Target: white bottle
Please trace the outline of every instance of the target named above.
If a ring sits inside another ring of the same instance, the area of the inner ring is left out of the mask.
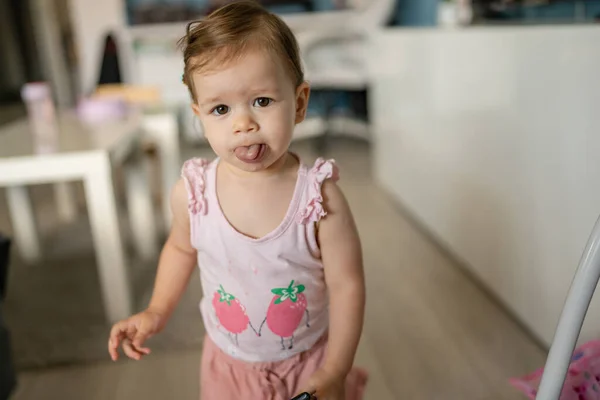
[[[36,152],[39,154],[46,154],[55,152],[58,145],[58,128],[55,107],[53,102],[51,90],[48,84],[44,82],[25,83],[21,91],[21,95],[26,107],[32,136]]]

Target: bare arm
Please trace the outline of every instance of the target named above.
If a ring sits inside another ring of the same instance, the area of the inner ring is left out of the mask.
[[[339,187],[333,181],[326,181],[323,186],[324,206],[328,213],[326,217],[320,222],[318,237],[321,249],[326,281],[330,295],[330,321],[328,350],[324,368],[331,373],[345,377],[352,369],[363,326],[365,302],[365,286],[361,246],[359,237],[354,220],[347,202]]]
[[[192,246],[190,240],[190,226],[189,215],[187,211],[187,195],[184,182],[180,179],[174,187],[171,196],[171,208],[173,213],[172,226],[169,236],[164,246],[160,256],[154,290],[148,309],[162,316],[162,326],[167,321],[176,307],[189,282],[190,277],[196,265],[196,251]]]
[[[119,357],[118,349],[121,344],[125,354],[134,360],[139,360],[145,355],[150,354],[150,349],[143,346],[146,340],[162,330],[166,324],[186,288],[196,263],[196,252],[190,241],[190,224],[187,209],[187,195],[184,183],[181,179],[172,190],[171,199],[171,206],[173,213],[173,218],[171,231],[160,257],[153,295],[147,309],[114,325],[111,330],[108,346],[109,353],[115,362]]]

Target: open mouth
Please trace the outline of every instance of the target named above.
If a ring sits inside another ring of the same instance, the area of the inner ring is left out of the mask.
[[[263,144],[254,144],[249,146],[240,146],[234,149],[234,153],[237,158],[241,161],[245,163],[256,163],[261,162],[265,154],[267,145]]]

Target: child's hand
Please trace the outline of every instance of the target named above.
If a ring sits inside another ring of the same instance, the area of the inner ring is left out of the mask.
[[[345,387],[346,377],[342,375],[333,373],[325,369],[320,369],[312,375],[307,384],[306,390],[301,391],[313,394],[318,400],[345,400]]]
[[[145,355],[150,354],[150,349],[142,346],[145,341],[160,331],[164,319],[162,315],[156,312],[146,310],[127,319],[117,323],[112,327],[108,344],[108,351],[113,361],[117,360],[119,356],[118,351],[119,345],[122,344],[124,353],[129,357],[136,360],[140,360]]]

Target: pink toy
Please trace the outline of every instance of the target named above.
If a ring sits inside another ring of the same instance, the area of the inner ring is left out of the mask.
[[[578,348],[575,351],[569,366],[563,389],[560,396],[560,400],[600,400],[600,340],[595,340],[586,343]],[[531,374],[520,378],[514,378],[510,380],[511,385],[526,394],[529,399],[535,399],[544,369],[540,368]]]
[[[126,117],[129,110],[127,103],[121,97],[107,97],[105,98],[84,98],[79,101],[77,107],[77,112],[80,119],[85,122],[90,123],[99,123],[107,121],[122,119]]]

